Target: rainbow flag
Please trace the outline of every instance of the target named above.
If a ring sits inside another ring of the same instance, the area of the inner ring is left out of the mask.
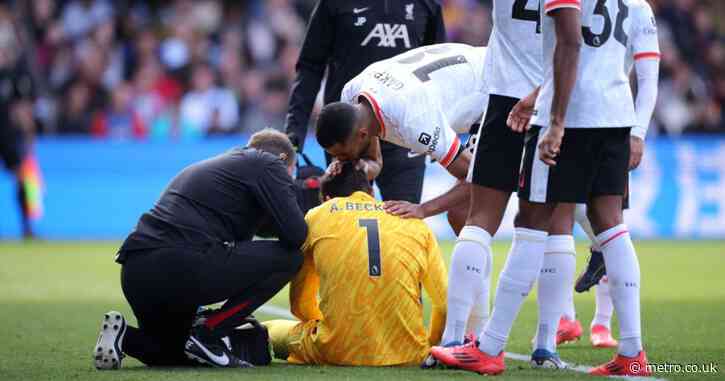
[[[20,170],[20,181],[24,189],[26,206],[28,207],[28,216],[33,220],[37,220],[41,218],[43,214],[43,203],[44,185],[41,172],[35,155],[32,152],[26,155],[21,165]]]

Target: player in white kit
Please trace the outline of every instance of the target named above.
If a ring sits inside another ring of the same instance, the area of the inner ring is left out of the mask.
[[[625,190],[629,160],[629,129],[636,123],[631,90],[624,70],[628,36],[623,25],[629,10],[622,0],[545,0],[541,2],[544,74],[544,82],[537,100],[531,128],[528,132],[519,192],[522,208],[517,217],[514,242],[500,279],[493,314],[479,338],[480,342],[449,348],[434,347],[432,354],[444,364],[487,374],[498,374],[504,371],[503,350],[511,327],[524,299],[541,271],[545,253],[557,255],[557,272],[572,277],[561,283],[572,284],[574,267],[574,248],[570,238],[576,203],[587,203],[591,221],[606,262],[613,301],[621,322],[621,341],[618,355],[613,361],[593,370],[594,374],[644,375],[648,373],[646,356],[642,350],[639,315],[639,267],[630,237],[622,221],[622,196]],[[556,327],[566,299],[567,290],[562,286],[551,289],[551,304],[547,324],[539,323],[539,337],[552,337],[551,330]],[[555,343],[543,341],[536,344],[555,349]]]
[[[466,223],[454,249],[449,280],[447,321],[442,341],[443,345],[451,346],[464,342],[464,333],[480,332],[489,315],[490,269],[492,258],[490,243],[491,238],[499,227],[511,193],[517,189],[524,138],[523,132],[514,132],[507,125],[507,117],[517,103],[531,93],[542,82],[540,25],[538,0],[496,0],[493,4],[493,29],[489,42],[485,65],[485,74],[490,93],[489,102],[474,155],[474,162],[468,172],[468,181],[472,183],[472,203]],[[561,362],[555,353],[535,351],[536,357],[532,359],[539,365],[549,362],[561,367]],[[544,273],[538,284],[544,289],[557,286],[556,274]],[[567,339],[569,320],[561,320],[562,324],[556,332],[556,342]],[[547,300],[539,300],[539,308],[547,312]],[[535,94],[522,101],[533,106]],[[423,366],[435,365],[434,361],[429,358]],[[546,256],[544,262],[545,268],[550,257]],[[484,269],[479,272],[471,269]]]
[[[628,31],[625,73],[629,74],[634,67],[637,81],[637,93],[635,101],[636,124],[632,128],[630,135],[630,160],[629,169],[634,171],[639,165],[643,153],[644,141],[654,108],[656,103],[660,54],[657,36],[657,29],[652,9],[645,0],[627,0],[621,4],[627,7],[628,17],[624,22],[624,29]],[[581,292],[587,289],[593,284],[597,284],[595,292],[596,304],[596,312],[590,326],[591,331],[590,340],[593,346],[605,348],[617,346],[617,341],[612,338],[610,328],[613,307],[609,293],[609,283],[602,270],[597,280],[593,274],[583,274],[577,282],[577,291]],[[578,205],[575,219],[585,231],[592,241],[592,256],[587,268],[589,272],[595,272],[596,263],[601,263],[600,269],[604,270],[603,259],[596,237],[586,217],[586,205]],[[570,299],[563,319],[574,319],[575,313],[573,298]],[[591,278],[593,282],[588,285],[582,285],[583,278]]]
[[[524,131],[514,132],[507,125],[507,118],[512,111],[524,104],[533,107],[537,93],[533,92],[542,82],[542,58],[539,2],[532,0],[495,0],[493,6],[494,27],[490,40],[486,63],[486,73],[491,93],[487,110],[474,156],[474,163],[469,170],[468,179],[472,184],[472,200],[469,216],[454,248],[449,277],[448,314],[442,342],[444,346],[454,346],[462,342],[464,332],[482,332],[482,327],[474,323],[487,321],[489,308],[490,270],[492,265],[491,238],[499,227],[511,194],[518,189],[521,160],[524,143]],[[563,309],[553,308],[557,304],[544,300],[539,300],[539,317],[551,328],[546,333],[538,336],[542,342],[555,342],[559,339],[556,325]],[[564,367],[554,348],[535,350],[532,355],[532,363],[536,366]],[[562,284],[561,273],[543,271],[538,278],[540,294],[547,296],[547,291],[560,288]],[[574,251],[573,237],[569,234],[552,236],[551,247],[570,247],[572,255]],[[546,255],[543,260],[546,268],[554,267],[559,259],[556,255]],[[524,239],[530,235],[528,229],[518,228],[516,234]],[[526,218],[526,205],[520,202],[520,209]],[[547,238],[545,234],[535,238],[544,242]],[[503,282],[498,287],[510,288]],[[555,250],[546,254],[559,254]],[[516,221],[520,224],[518,215]]]
[[[516,190],[523,146],[523,133],[512,132],[506,125],[507,117],[513,106],[541,83],[541,47],[538,2],[523,0],[495,0],[493,10],[494,26],[485,62],[485,76],[490,96],[479,142],[476,146],[474,165],[470,167],[467,180],[473,183],[473,203],[467,213],[467,220],[454,250],[449,282],[448,303],[449,312],[442,344],[449,346],[462,343],[465,332],[480,332],[489,314],[490,267],[492,260],[490,241],[499,226],[511,193]],[[425,367],[436,365],[430,358],[424,363]],[[535,95],[528,101],[533,104]]]
[[[465,333],[480,332],[489,315],[489,300],[490,276],[492,263],[491,238],[498,230],[511,194],[517,189],[520,165],[524,142],[524,133],[512,131],[506,124],[507,118],[515,104],[528,95],[542,82],[538,0],[494,0],[493,5],[493,28],[484,65],[484,72],[490,95],[474,153],[474,162],[469,169],[467,179],[471,184],[471,204],[467,214],[466,223],[459,235],[453,251],[449,275],[448,312],[442,341],[443,346],[453,346],[463,343]],[[429,358],[424,365],[434,365]]]
[[[470,152],[464,149],[457,134],[466,132],[482,117],[486,96],[486,86],[483,70],[486,48],[450,43],[418,48],[371,65],[345,85],[340,102],[328,104],[321,110],[317,123],[316,135],[319,143],[326,151],[340,161],[363,159],[365,163],[379,161],[375,149],[378,138],[409,149],[415,154],[428,154],[458,179],[465,179],[471,156]],[[467,209],[469,197],[468,187],[462,181],[445,194],[420,205],[403,202],[387,204],[388,211],[407,217],[426,217],[444,212],[454,207]]]

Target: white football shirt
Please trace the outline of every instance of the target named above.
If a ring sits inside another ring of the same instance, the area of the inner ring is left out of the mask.
[[[625,21],[625,25],[629,22],[629,31],[628,48],[625,71],[628,76],[631,71],[635,61],[642,59],[660,59],[660,53],[656,21],[652,10],[649,4],[644,0],[626,0],[630,7],[630,17]]]
[[[489,41],[485,64],[485,71],[490,93],[519,99],[526,96],[542,83],[542,43],[540,30],[539,0],[493,0],[493,29]]]
[[[549,13],[564,7],[575,8],[581,10],[583,43],[581,48],[576,83],[572,92],[564,123],[567,128],[590,128],[629,127],[634,126],[636,122],[633,97],[629,82],[629,69],[627,61],[628,43],[632,32],[624,24],[632,15],[631,0],[542,0],[541,5],[542,19],[541,24],[543,48],[544,81],[535,108],[532,124],[543,126],[549,126],[551,104],[554,94],[553,57],[556,41],[554,20]]]
[[[356,103],[363,97],[372,105],[379,123],[382,127],[381,139],[409,149],[415,153],[430,155],[446,167],[453,161],[461,145],[457,133],[467,133],[472,125],[478,122],[483,114],[487,95],[483,71],[486,48],[459,44],[448,43],[420,47],[391,58],[372,64],[345,85],[341,95],[341,102]]]

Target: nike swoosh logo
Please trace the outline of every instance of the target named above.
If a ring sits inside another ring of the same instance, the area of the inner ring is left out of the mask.
[[[358,14],[366,11],[369,10],[370,7],[367,7],[363,8],[353,8],[353,12],[354,14]]]
[[[218,365],[223,367],[228,365],[230,361],[225,352],[220,356],[215,354],[210,351],[195,338],[191,335],[191,340],[194,341],[197,346],[202,349],[206,356],[207,356],[212,360]]]
[[[425,153],[417,153],[410,151],[408,151],[407,156],[408,154],[408,158],[414,158],[418,157],[422,155],[425,155]]]

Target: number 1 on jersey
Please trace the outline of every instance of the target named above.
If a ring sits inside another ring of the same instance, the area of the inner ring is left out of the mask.
[[[412,72],[421,82],[426,82],[430,80],[430,74],[436,71],[449,66],[467,63],[466,57],[462,55],[457,55],[455,56],[441,58],[419,67]],[[444,53],[449,50],[449,46],[435,46],[427,48],[423,51],[397,61],[398,63],[405,64],[412,64],[421,61],[428,54],[439,54]]]
[[[359,226],[365,228],[367,231],[368,264],[369,275],[373,277],[377,277],[381,276],[381,262],[380,249],[379,230],[378,219],[359,219]]]

